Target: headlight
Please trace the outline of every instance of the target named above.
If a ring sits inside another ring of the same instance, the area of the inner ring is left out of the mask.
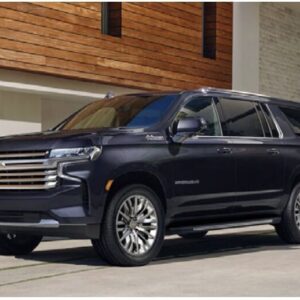
[[[71,159],[69,160],[78,159],[87,159],[94,160],[99,157],[100,153],[101,155],[102,148],[101,148],[95,146],[91,147],[75,148],[55,149],[51,150],[49,158],[65,159],[66,160]]]

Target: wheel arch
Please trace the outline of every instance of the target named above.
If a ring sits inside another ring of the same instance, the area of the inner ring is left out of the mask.
[[[112,198],[116,193],[118,191],[122,188],[129,185],[134,184],[141,184],[146,186],[153,190],[161,200],[163,206],[165,211],[167,211],[167,192],[164,186],[163,180],[156,174],[148,170],[141,169],[137,170],[134,170],[122,173],[113,179],[113,182],[107,196],[105,206],[105,208]]]
[[[300,166],[298,166],[294,169],[293,173],[288,182],[288,192],[291,193],[296,184],[300,183]]]

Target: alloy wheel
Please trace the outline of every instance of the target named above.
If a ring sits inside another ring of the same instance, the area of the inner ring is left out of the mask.
[[[150,200],[146,197],[142,195],[131,195],[123,201],[118,211],[116,219],[116,230],[119,243],[124,250],[129,254],[135,256],[140,256],[146,254],[152,247],[157,237],[158,221],[156,210]]]

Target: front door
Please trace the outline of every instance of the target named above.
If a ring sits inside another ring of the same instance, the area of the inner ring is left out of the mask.
[[[230,141],[222,136],[222,131],[221,126],[214,101],[211,97],[193,96],[181,109],[176,118],[175,122],[181,118],[188,117],[203,118],[207,124],[207,129],[197,133],[180,144],[172,144],[173,149],[170,150],[174,153],[173,171],[174,197],[171,201],[170,214],[170,218],[178,222],[183,221],[186,225],[190,220],[190,223],[201,223],[209,221],[210,219],[216,222],[216,217],[223,217],[230,212],[230,208],[234,203],[235,175],[235,165],[233,159],[232,153],[229,147]]]

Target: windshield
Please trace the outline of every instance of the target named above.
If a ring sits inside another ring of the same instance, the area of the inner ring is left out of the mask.
[[[68,130],[94,128],[117,128],[121,127],[132,128],[140,128],[149,127],[159,122],[168,110],[171,104],[178,96],[176,93],[171,95],[132,95],[113,97],[115,98],[101,100],[90,104],[74,115],[58,128],[61,130]]]

